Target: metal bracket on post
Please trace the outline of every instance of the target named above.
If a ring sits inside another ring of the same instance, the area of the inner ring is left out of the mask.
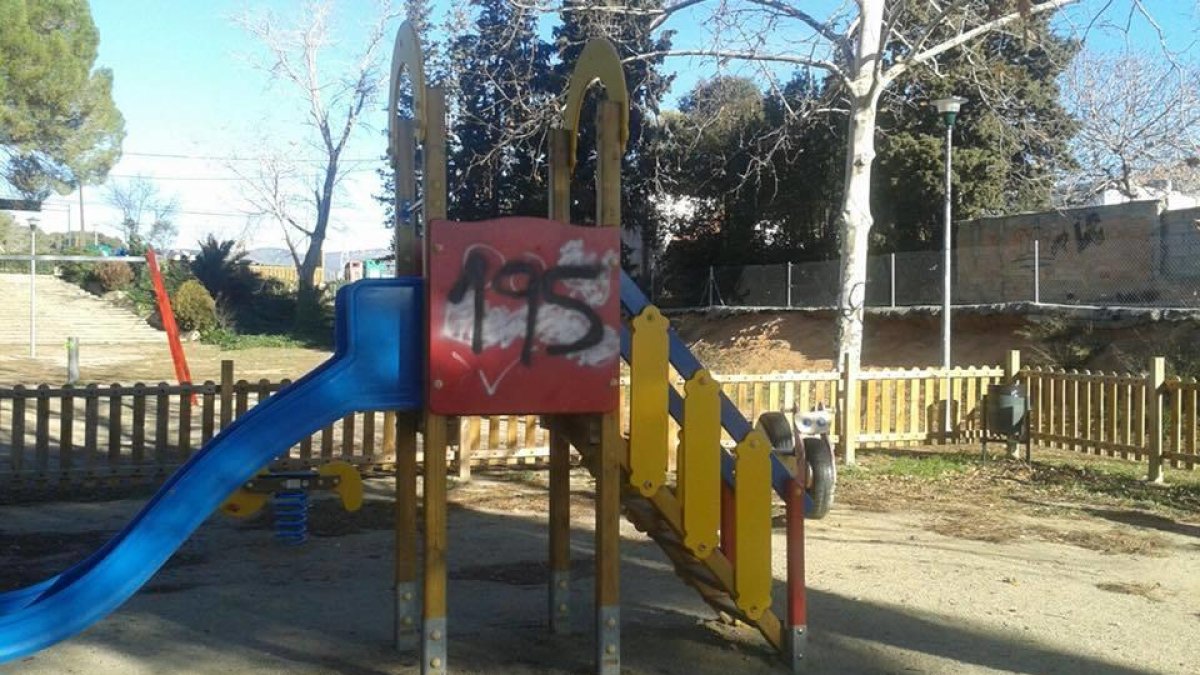
[[[601,623],[597,630],[597,674],[602,675],[619,675],[621,671],[620,662],[620,605],[600,607],[596,616]]]
[[[422,632],[422,645],[421,654],[422,662],[421,671],[423,675],[441,675],[447,672],[447,644],[446,617],[430,618],[425,620]]]
[[[414,650],[417,646],[417,629],[419,618],[419,607],[416,598],[416,584],[412,582],[396,583],[395,590],[395,648],[399,651]]]
[[[570,633],[570,599],[571,594],[570,583],[570,571],[551,571],[551,587],[549,595],[550,608],[549,608],[551,632],[555,634],[564,635]]]
[[[807,649],[807,631],[806,626],[802,625],[788,627],[788,658],[790,659],[791,671],[794,675],[798,675],[803,672],[804,656]]]

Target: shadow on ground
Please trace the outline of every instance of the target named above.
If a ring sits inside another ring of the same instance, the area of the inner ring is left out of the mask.
[[[416,671],[415,656],[392,650],[392,534],[381,526],[392,504],[378,500],[363,511],[361,525],[336,528],[298,548],[281,547],[261,527],[233,525],[214,516],[188,544],[188,564],[168,564],[131,602],[85,634],[21,662],[22,671],[116,673],[134,669],[157,672],[247,672],[271,670],[360,674]],[[453,672],[560,673],[589,672],[592,656],[590,609],[593,577],[586,568],[592,552],[591,532],[575,532],[572,546],[579,562],[573,590],[576,623],[570,636],[552,636],[545,631],[546,598],[541,583],[548,535],[541,517],[459,507],[450,516],[450,653]],[[809,664],[812,672],[960,671],[974,667],[1024,673],[1071,673],[1130,674],[1144,672],[1102,660],[1059,651],[1023,634],[1006,634],[950,617],[892,605],[861,601],[814,589],[809,593]],[[623,651],[626,673],[776,673],[784,666],[755,633],[721,624],[695,594],[674,576],[665,557],[647,540],[626,538],[622,543]],[[0,563],[10,562],[13,551],[0,551]]]

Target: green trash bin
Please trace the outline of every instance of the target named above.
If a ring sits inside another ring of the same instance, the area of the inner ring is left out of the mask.
[[[986,398],[983,443],[984,453],[988,439],[1004,440],[1010,448],[1014,448],[1017,443],[1022,441],[1026,442],[1026,461],[1030,459],[1028,425],[1028,395],[1025,387],[1022,383],[989,384]]]

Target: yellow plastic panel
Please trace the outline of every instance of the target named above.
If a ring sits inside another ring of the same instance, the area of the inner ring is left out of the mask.
[[[646,497],[653,496],[665,481],[668,455],[668,392],[669,388],[668,323],[656,307],[648,306],[632,321],[631,367],[630,454],[630,482]]]
[[[345,510],[351,512],[359,511],[363,502],[363,485],[361,476],[356,468],[347,462],[336,461],[318,467],[318,473],[323,476],[338,476],[340,480],[335,490]]]
[[[717,547],[720,516],[720,434],[720,386],[706,370],[699,370],[684,384],[683,426],[678,472],[678,495],[681,503],[685,546],[698,558],[704,559]]]
[[[738,607],[752,619],[756,619],[770,606],[772,577],[771,569],[771,480],[770,443],[761,431],[754,430],[735,447],[735,501],[736,547],[734,565],[734,597]]]
[[[253,493],[239,488],[221,505],[220,510],[223,515],[236,518],[246,518],[255,514],[265,506],[269,495],[258,493]]]

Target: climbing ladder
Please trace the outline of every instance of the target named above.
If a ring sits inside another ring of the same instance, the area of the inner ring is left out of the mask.
[[[622,355],[630,367],[629,433],[621,457],[623,513],[628,520],[657,543],[674,565],[674,572],[724,618],[739,621],[757,629],[773,648],[799,665],[804,646],[803,517],[805,496],[786,468],[772,453],[772,443],[761,429],[753,429],[722,394],[719,385],[670,330],[668,320],[644,298],[631,280],[622,278],[622,309],[631,316],[622,338]],[[771,495],[777,483],[788,508],[789,579],[787,616],[781,618],[772,607]],[[594,474],[601,435],[594,418],[568,417],[555,420]],[[675,484],[668,483],[667,455],[670,416],[682,429]],[[670,385],[672,366],[685,378],[682,395]],[[730,453],[721,445],[723,430],[736,442]]]

